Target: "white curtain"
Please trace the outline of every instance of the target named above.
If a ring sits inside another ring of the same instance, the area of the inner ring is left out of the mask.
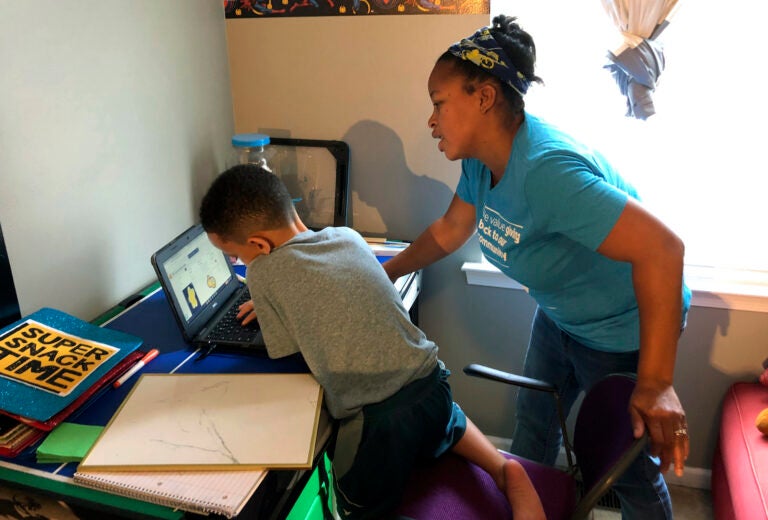
[[[655,113],[652,95],[659,77],[665,66],[663,47],[656,39],[667,26],[677,7],[678,0],[602,0],[603,7],[620,33],[621,43],[617,48],[608,52],[609,62],[606,66],[611,72],[622,93],[627,99],[627,116],[645,120]]]

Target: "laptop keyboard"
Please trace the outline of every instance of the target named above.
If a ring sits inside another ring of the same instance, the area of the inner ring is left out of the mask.
[[[208,339],[247,343],[254,341],[258,334],[260,328],[256,320],[255,320],[244,326],[241,323],[237,318],[237,314],[239,310],[239,306],[250,299],[248,291],[243,291],[241,295],[235,303],[229,308],[227,312],[208,335]]]

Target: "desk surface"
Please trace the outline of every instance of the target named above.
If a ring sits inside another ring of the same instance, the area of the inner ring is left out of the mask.
[[[247,355],[216,352],[196,362],[197,352],[185,342],[171,313],[163,292],[158,288],[139,302],[107,322],[104,326],[139,336],[145,341],[142,350],[157,348],[162,353],[143,369],[141,373],[266,373],[284,373],[307,372],[308,368],[299,354],[275,360],[267,358],[266,353]],[[78,463],[54,464],[36,464],[34,446],[13,459],[0,458],[0,479],[25,488],[34,488],[68,502],[95,508],[106,514],[135,518],[159,518],[174,519],[199,517],[168,508],[83,487],[72,481]],[[134,376],[116,390],[110,386],[71,417],[70,421],[83,424],[106,425],[139,377]],[[295,480],[295,471],[270,471],[269,479],[261,485],[241,516],[251,518],[261,517],[260,513],[252,514],[254,510],[284,508],[285,497],[268,496],[279,492],[285,495],[284,485]],[[396,285],[404,299],[412,304],[419,290],[419,274],[400,279]],[[279,518],[270,512],[269,517]],[[214,516],[198,518],[218,518]]]
[[[277,360],[271,360],[264,354],[248,356],[229,354],[213,354],[196,363],[196,352],[184,342],[165,301],[162,291],[158,290],[147,297],[141,302],[118,316],[106,326],[140,336],[146,341],[141,349],[158,348],[162,353],[144,368],[142,373],[178,373],[307,372],[307,367],[300,356],[292,356]],[[184,514],[172,509],[89,489],[74,483],[73,478],[78,463],[56,464],[36,464],[34,446],[13,459],[0,459],[0,479],[23,486],[42,490],[76,505],[87,505],[115,515],[126,513],[132,518],[182,518]],[[107,423],[139,377],[135,376],[116,390],[110,386],[85,408],[80,410],[68,420],[82,424],[103,425]]]

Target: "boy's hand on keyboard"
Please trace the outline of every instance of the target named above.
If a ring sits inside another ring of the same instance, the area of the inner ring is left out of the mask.
[[[240,320],[242,325],[244,326],[256,320],[256,314],[254,310],[253,302],[250,300],[245,302],[239,306],[239,310],[237,314],[237,319]]]

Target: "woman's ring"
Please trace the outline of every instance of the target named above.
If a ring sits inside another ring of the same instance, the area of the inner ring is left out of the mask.
[[[684,437],[688,435],[687,428],[683,427],[680,428],[674,431],[674,435],[677,437]]]

